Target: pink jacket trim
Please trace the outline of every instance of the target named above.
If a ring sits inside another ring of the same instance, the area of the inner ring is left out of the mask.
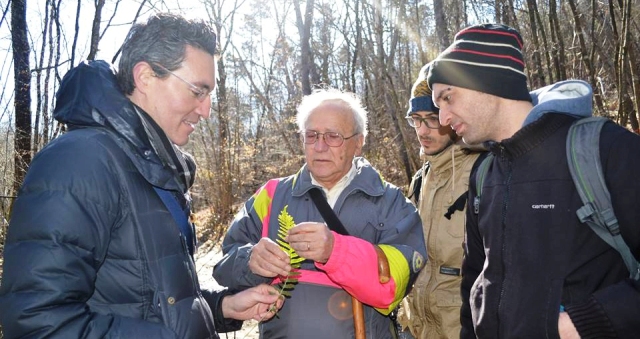
[[[377,254],[372,244],[365,240],[351,236],[345,236],[332,232],[334,236],[334,242],[332,254],[326,264],[315,263],[316,267],[324,271],[332,282],[340,286],[353,296],[365,304],[378,308],[384,309],[389,307],[395,298],[396,285],[392,276],[388,283],[382,284],[379,281],[377,262]]]
[[[323,272],[317,271],[304,270],[300,269],[301,274],[298,279],[298,282],[306,283],[315,284],[326,286],[338,289],[342,289],[342,287],[330,280],[328,276]],[[278,284],[284,281],[279,277],[272,281],[272,284]]]
[[[268,237],[269,225],[270,215],[272,202],[276,187],[279,183],[279,179],[273,179],[271,180],[270,180],[265,184],[264,189],[266,189],[268,196],[272,199],[269,203],[268,211],[263,221],[262,228],[262,237]]]

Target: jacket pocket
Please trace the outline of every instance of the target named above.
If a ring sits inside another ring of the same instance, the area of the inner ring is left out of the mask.
[[[459,288],[457,289],[440,289],[435,291],[436,302],[438,307],[455,307],[459,308],[462,304],[462,300]]]
[[[153,306],[153,311],[156,316],[161,319],[161,323],[168,327],[172,329],[176,329],[176,320],[175,311],[171,308],[176,301],[174,297],[168,296],[163,292],[159,291],[155,291],[154,294]]]
[[[440,227],[444,227],[449,235],[454,238],[459,240],[461,245],[464,239],[465,225],[465,210],[462,211],[456,210],[451,216],[451,220],[445,220],[444,218],[440,218],[440,220],[443,220]],[[441,217],[453,203],[449,204],[445,204],[443,208]]]

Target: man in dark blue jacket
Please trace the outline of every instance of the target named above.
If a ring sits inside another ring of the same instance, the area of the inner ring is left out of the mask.
[[[640,338],[640,283],[629,278],[629,272],[620,254],[605,242],[587,225],[580,222],[575,212],[583,205],[569,171],[565,146],[569,127],[578,118],[592,115],[592,90],[586,82],[573,80],[563,81],[532,92],[528,92],[522,52],[522,38],[516,30],[503,25],[486,24],[466,28],[457,34],[454,43],[434,60],[428,79],[435,103],[440,107],[440,122],[450,127],[468,143],[486,142],[494,156],[484,177],[479,208],[467,208],[465,259],[462,268],[462,338]],[[640,137],[613,123],[605,123],[599,141],[602,167],[622,236],[636,258],[640,258],[640,210],[639,205]],[[471,172],[469,203],[477,197],[476,176]]]
[[[185,144],[200,119],[209,117],[211,105],[209,94],[215,87],[216,37],[210,25],[169,14],[157,14],[144,23],[133,26],[124,44],[117,75],[109,64],[99,61],[82,63],[65,76],[58,92],[54,117],[68,126],[68,132],[49,143],[33,160],[15,204],[4,252],[4,268],[0,297],[0,320],[7,338],[25,337],[40,338],[218,338],[216,331],[238,330],[242,323],[231,319],[269,319],[273,314],[270,304],[282,305],[275,289],[264,284],[234,295],[225,291],[202,290],[199,285],[193,260],[195,231],[188,219],[190,208],[189,189],[194,180],[195,166],[192,158],[177,147]]]

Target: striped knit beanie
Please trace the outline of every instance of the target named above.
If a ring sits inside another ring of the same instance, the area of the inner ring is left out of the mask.
[[[466,28],[457,33],[453,43],[434,60],[428,78],[428,83],[431,88],[435,82],[469,89],[513,100],[532,101],[527,86],[527,79],[524,69],[525,65],[523,60],[522,51],[523,43],[520,34],[513,28],[500,24],[483,24]]]
[[[439,109],[434,104],[432,100],[432,92],[427,82],[427,76],[430,69],[431,63],[428,63],[421,68],[418,78],[413,85],[411,92],[411,97],[409,103],[409,108],[407,112],[407,117],[419,111],[423,111],[439,113]]]

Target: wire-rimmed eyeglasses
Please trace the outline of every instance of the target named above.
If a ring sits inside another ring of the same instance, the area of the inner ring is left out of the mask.
[[[441,126],[439,122],[439,118],[438,115],[429,115],[425,117],[421,117],[420,115],[414,114],[405,118],[410,126],[416,128],[420,128],[422,123],[425,123],[428,128],[433,129],[439,129]]]
[[[300,132],[300,137],[302,141],[306,144],[315,144],[319,140],[319,136],[323,136],[324,140],[327,145],[331,147],[339,147],[343,145],[344,141],[353,137],[361,133],[356,133],[348,137],[344,137],[342,134],[335,132],[328,132],[322,133],[312,130],[306,130]]]
[[[183,82],[188,85],[190,90],[196,99],[201,102],[207,97],[208,97],[213,90],[206,90],[192,83],[158,63],[154,63],[152,64],[160,68],[164,71],[174,76]]]

